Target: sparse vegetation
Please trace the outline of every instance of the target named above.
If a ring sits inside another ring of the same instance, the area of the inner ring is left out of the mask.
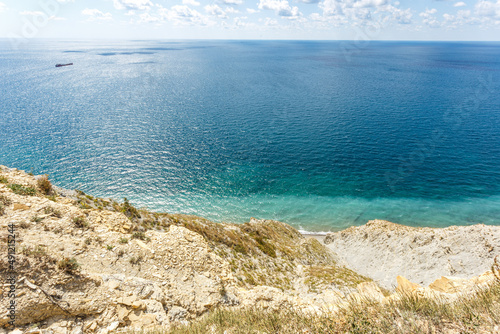
[[[171,330],[155,333],[172,334],[233,333],[231,334],[264,333],[293,334],[298,333],[451,333],[491,333],[500,323],[500,282],[496,281],[483,289],[477,289],[474,293],[461,295],[456,301],[447,303],[434,298],[427,298],[413,294],[400,295],[399,299],[383,304],[369,300],[351,300],[346,306],[342,307],[336,313],[328,312],[311,314],[288,308],[281,308],[277,310],[269,310],[253,308],[239,309],[217,309],[199,320],[188,325],[182,325],[178,324]]]
[[[21,221],[18,225],[18,226],[23,229],[27,229],[31,226],[30,225],[29,223],[25,221]]]
[[[73,218],[73,223],[75,227],[80,228],[88,228],[89,224],[88,223],[85,219],[85,218],[81,216],[78,216]]]
[[[55,209],[52,207],[49,206],[44,208],[44,213],[48,215],[50,215],[57,218],[61,218],[62,216],[61,212],[60,211]]]
[[[29,256],[37,258],[42,258],[48,256],[46,249],[46,246],[38,245],[34,247],[28,246],[24,246],[21,252],[23,254],[27,256]]]
[[[0,183],[6,184],[8,183],[8,179],[4,176],[0,176]]]
[[[114,247],[112,245],[108,245],[107,244],[106,249],[110,251],[113,250]]]
[[[3,195],[0,195],[0,204],[6,205],[6,206],[11,204],[13,202],[10,199]]]
[[[64,258],[58,262],[58,267],[68,273],[72,274],[76,272],[79,268],[80,266],[77,261],[74,257],[70,258],[66,257]]]
[[[143,256],[144,255],[140,254],[136,256],[132,256],[129,260],[129,263],[133,265],[137,265],[139,263],[143,260]]]
[[[44,219],[38,216],[34,216],[32,217],[31,217],[30,221],[33,222],[38,223],[42,221]]]
[[[119,239],[119,243],[123,244],[127,244],[129,240],[126,238],[123,237]]]
[[[142,240],[149,241],[149,239],[145,234],[145,233],[141,231],[137,231],[133,233],[132,236],[133,239],[138,239]]]
[[[310,288],[314,293],[320,287],[325,285],[327,286],[336,285],[347,286],[353,289],[359,284],[363,282],[371,281],[372,280],[344,267],[334,266],[309,266],[306,270],[307,277],[306,282],[310,287]]]
[[[43,194],[48,195],[52,192],[52,185],[50,181],[49,182],[49,177],[47,174],[39,177],[37,181],[37,186],[38,188]]]
[[[130,204],[127,198],[124,198],[124,202],[121,207],[121,209],[120,211],[125,214],[128,218],[132,220],[134,219],[141,218],[141,216],[138,210]]]
[[[7,206],[11,204],[11,200],[5,196],[4,195],[0,195],[0,216],[2,216],[5,212],[5,206]]]
[[[36,196],[37,192],[37,190],[36,189],[31,187],[25,186],[18,184],[9,184],[8,187],[9,188],[16,194],[26,196]]]

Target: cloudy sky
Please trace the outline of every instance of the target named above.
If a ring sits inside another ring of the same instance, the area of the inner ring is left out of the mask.
[[[500,1],[470,0],[459,1],[451,0],[278,0],[0,0],[0,37],[10,38],[17,37],[25,38],[42,37],[52,38],[175,39],[184,38],[207,39],[319,39],[418,40],[500,40]]]

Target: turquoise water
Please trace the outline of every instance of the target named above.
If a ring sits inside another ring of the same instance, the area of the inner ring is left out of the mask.
[[[500,224],[500,43],[371,42],[358,49],[349,42],[256,41],[33,41],[15,51],[7,40],[0,40],[0,164],[38,173],[49,173],[54,183],[63,187],[80,189],[93,195],[118,199],[126,197],[137,206],[159,211],[197,214],[216,221],[245,222],[251,217],[277,219],[308,231],[327,231],[363,224],[370,219],[384,219],[415,226],[441,226],[479,223]],[[73,66],[55,68],[54,64],[74,62]]]

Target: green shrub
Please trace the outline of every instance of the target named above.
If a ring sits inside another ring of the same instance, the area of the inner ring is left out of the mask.
[[[80,266],[77,262],[77,261],[74,257],[72,258],[64,257],[60,262],[59,260],[58,265],[59,269],[63,270],[66,272],[71,274],[78,270]]]
[[[149,238],[144,234],[146,233],[139,231],[137,231],[133,233],[132,236],[133,239],[137,239],[149,241]]]
[[[58,218],[61,218],[62,216],[61,212],[57,210],[52,207],[49,206],[44,208],[44,213],[48,215],[51,215]]]
[[[121,244],[125,244],[128,243],[129,240],[126,238],[120,238],[119,241]]]
[[[138,210],[130,204],[127,198],[124,198],[124,202],[121,207],[120,211],[126,215],[129,219],[140,218],[141,216]]]
[[[42,221],[43,219],[43,218],[36,216],[32,216],[34,217],[31,217],[30,221],[33,222],[38,223]]]
[[[10,199],[3,195],[0,195],[0,204],[2,204],[6,206],[10,205],[13,202]]]
[[[73,218],[73,224],[78,228],[87,228],[89,226],[88,222],[83,218],[85,217],[78,216]]]
[[[18,184],[11,184],[7,186],[16,194],[26,196],[26,195],[31,196],[36,196],[37,192],[35,188],[25,186]]]
[[[48,256],[46,249],[46,247],[41,245],[38,245],[34,247],[28,246],[23,247],[21,253],[27,256],[31,256],[37,258],[42,258]]]
[[[6,184],[8,183],[8,179],[4,176],[0,176],[0,183]]]

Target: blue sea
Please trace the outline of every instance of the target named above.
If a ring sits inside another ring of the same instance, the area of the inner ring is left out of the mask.
[[[383,219],[407,225],[438,227],[481,223],[500,225],[500,43],[416,42],[281,41],[88,41],[32,40],[16,48],[7,40],[0,40],[0,164],[40,174],[47,172],[55,185],[82,190],[92,195],[120,200],[125,196],[136,206],[158,211],[199,215],[218,222],[246,222],[252,217],[280,220],[308,232],[327,232],[365,223],[371,219]],[[71,62],[75,65],[57,68],[54,64]]]

